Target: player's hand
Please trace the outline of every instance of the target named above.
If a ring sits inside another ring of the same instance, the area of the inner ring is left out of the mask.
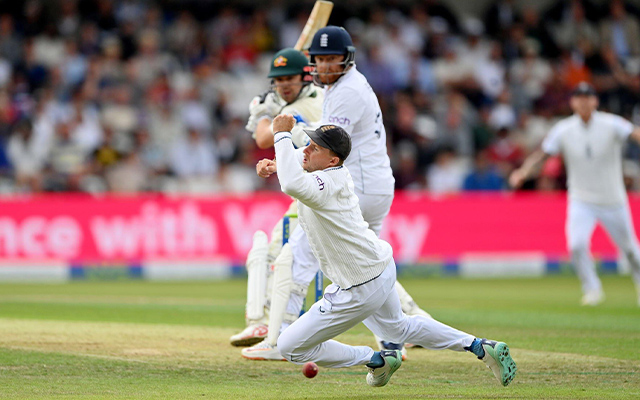
[[[292,115],[288,114],[282,114],[275,117],[272,124],[274,134],[278,132],[291,132],[296,123],[295,119]]]
[[[272,174],[276,172],[277,168],[275,160],[263,159],[258,162],[256,166],[257,175],[263,178],[269,178]]]
[[[516,189],[520,188],[525,181],[526,180],[526,176],[522,170],[521,169],[517,169],[513,171],[509,177],[509,184],[512,188]]]

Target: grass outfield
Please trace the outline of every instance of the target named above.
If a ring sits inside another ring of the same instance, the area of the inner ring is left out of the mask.
[[[559,276],[541,279],[513,280],[414,279],[401,281],[414,298],[438,320],[480,336],[503,340],[509,344],[519,368],[515,381],[507,388],[501,387],[482,363],[469,354],[448,351],[410,350],[409,357],[385,388],[367,387],[364,367],[331,370],[323,368],[315,379],[305,379],[299,366],[283,362],[253,362],[240,358],[239,349],[228,345],[228,337],[243,327],[245,281],[174,283],[122,282],[82,282],[58,285],[0,284],[0,399],[245,399],[406,399],[410,398],[535,399],[640,399],[640,312],[630,277],[606,276],[603,281],[607,299],[599,308],[578,307],[579,287],[576,277]],[[372,335],[361,325],[339,338],[349,344],[374,344]]]

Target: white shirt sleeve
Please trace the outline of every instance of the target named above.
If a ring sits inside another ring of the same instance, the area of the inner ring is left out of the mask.
[[[617,137],[622,140],[626,140],[634,129],[634,125],[629,121],[619,116],[615,115],[611,115],[610,121],[612,124]]]
[[[305,173],[300,162],[300,158],[296,153],[293,146],[290,132],[278,132],[274,138],[274,143],[278,178],[283,192],[295,198],[311,208],[316,209],[321,209],[329,197],[332,190],[332,181],[327,174],[321,171],[317,171],[310,173]]]
[[[544,153],[551,155],[558,155],[561,151],[561,134],[562,130],[561,127],[561,123],[556,123],[551,129],[543,141],[541,147]]]
[[[356,123],[361,119],[365,109],[365,102],[361,101],[359,93],[353,89],[347,87],[343,89],[340,87],[341,92],[332,94],[330,101],[325,98],[326,105],[323,111],[321,126],[329,124],[340,126],[351,136]]]

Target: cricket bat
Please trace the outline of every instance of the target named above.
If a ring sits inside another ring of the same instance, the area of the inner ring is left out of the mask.
[[[296,44],[295,44],[294,49],[301,51],[308,49],[315,33],[320,29],[326,26],[333,8],[333,3],[330,1],[319,0],[316,1],[309,17]]]

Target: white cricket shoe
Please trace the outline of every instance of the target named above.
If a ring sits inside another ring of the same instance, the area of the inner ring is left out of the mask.
[[[591,290],[586,292],[583,296],[581,300],[581,305],[586,306],[596,306],[600,304],[604,301],[605,297],[604,293],[600,290]]]
[[[237,334],[230,337],[230,341],[231,345],[240,347],[243,346],[251,346],[258,343],[266,338],[268,333],[268,329],[267,325],[261,324],[253,324],[248,326],[241,332]]]
[[[278,361],[287,361],[278,351],[277,346],[273,346],[266,341],[268,340],[263,340],[263,341],[251,347],[243,349],[241,350],[242,357],[253,360]]]

